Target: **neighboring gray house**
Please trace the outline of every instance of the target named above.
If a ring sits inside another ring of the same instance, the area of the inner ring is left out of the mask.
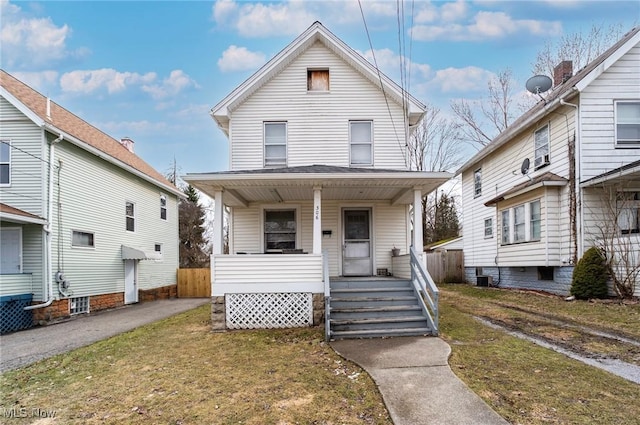
[[[34,321],[46,321],[77,314],[134,303],[143,298],[163,296],[175,291],[178,262],[178,202],[181,192],[160,174],[133,153],[133,142],[129,139],[117,141],[5,72],[0,70],[0,234],[2,258],[0,266],[0,295],[3,301],[3,322],[11,308],[9,304],[24,295],[32,295]]]
[[[456,173],[462,175],[462,192],[464,261],[467,281],[486,280],[486,275],[498,286],[535,289],[561,294],[568,293],[575,263],[589,247],[603,244],[602,232],[608,233],[611,250],[628,249],[631,263],[640,261],[640,35],[640,28],[635,28],[599,57],[574,74],[571,62],[564,61],[555,68],[553,89],[543,99],[461,167]],[[636,294],[640,294],[640,285],[636,285]]]
[[[216,207],[214,254],[211,261],[215,328],[304,326],[319,322],[327,300],[332,298],[331,315],[337,314],[337,300],[346,296],[344,291],[338,296],[338,280],[342,286],[356,285],[344,281],[357,276],[362,286],[373,290],[368,293],[391,294],[385,287],[389,282],[369,278],[379,275],[409,276],[410,247],[418,246],[422,265],[421,199],[451,177],[450,173],[410,171],[406,143],[412,129],[424,115],[425,106],[384,75],[320,24],[316,22],[213,108],[210,114],[230,141],[230,171],[188,175],[184,179],[214,199]],[[229,255],[223,254],[223,206],[229,209]],[[400,250],[398,257],[391,257],[394,246]],[[357,321],[351,321],[351,331],[357,329]],[[434,331],[414,328],[413,333]]]

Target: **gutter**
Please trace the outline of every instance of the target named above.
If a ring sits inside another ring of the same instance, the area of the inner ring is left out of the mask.
[[[49,145],[49,171],[48,194],[48,202],[47,221],[44,227],[45,237],[46,263],[46,277],[45,277],[47,284],[47,301],[43,303],[25,307],[24,310],[30,310],[44,308],[50,306],[54,300],[52,274],[52,231],[53,201],[53,181],[54,171],[55,149],[55,145],[61,142],[65,138],[61,133],[60,136],[54,140]]]

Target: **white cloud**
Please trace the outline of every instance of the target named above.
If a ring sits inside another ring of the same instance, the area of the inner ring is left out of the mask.
[[[213,8],[213,18],[216,22],[221,24],[230,20],[237,10],[237,3],[233,0],[219,0],[214,3]]]
[[[46,92],[53,86],[57,84],[58,75],[59,75],[57,71],[49,70],[38,72],[13,72],[12,75],[23,82],[41,92]]]
[[[217,62],[219,69],[223,72],[227,72],[251,70],[255,69],[264,64],[266,59],[264,54],[260,52],[252,52],[247,49],[248,48],[232,45],[223,52],[222,56]]]
[[[71,56],[82,56],[88,54],[88,49],[82,48],[74,51],[68,50],[67,43],[72,31],[66,24],[61,26],[55,24],[49,17],[43,18],[33,18],[25,16],[20,7],[9,3],[8,1],[2,0],[0,4],[0,14],[2,14],[2,28],[0,32],[0,42],[2,46],[3,66],[11,68],[27,68],[46,64],[50,65],[52,61],[58,61]]]
[[[429,83],[429,86],[434,86],[443,92],[463,92],[486,91],[488,81],[496,77],[494,73],[474,66],[462,68],[448,68],[436,71],[435,76]]]
[[[115,121],[96,123],[96,127],[110,134],[127,135],[151,134],[166,131],[170,127],[164,122],[151,122],[147,120],[142,120],[138,121],[123,121],[117,122]]]
[[[156,100],[165,98],[169,96],[175,96],[183,90],[190,87],[199,87],[196,82],[181,70],[173,70],[170,74],[170,76],[164,79],[161,84],[146,84],[142,85],[142,90],[145,92],[150,94]]]
[[[455,21],[464,18],[467,14],[468,9],[465,0],[459,0],[453,3],[444,3],[441,8],[441,19],[447,22]]]
[[[107,68],[95,70],[78,70],[69,72],[62,75],[60,79],[60,84],[63,91],[71,93],[89,94],[99,90],[106,89],[109,94],[121,92],[131,86],[146,84],[153,82],[156,78],[156,74],[152,72],[145,74],[141,74],[129,72],[119,72],[113,69]]]
[[[307,11],[303,2],[290,2],[278,4],[274,3],[265,4],[261,3],[249,4],[244,4],[241,9],[236,26],[241,35],[247,37],[265,37],[275,35],[296,35],[302,32],[317,19],[316,17]]]

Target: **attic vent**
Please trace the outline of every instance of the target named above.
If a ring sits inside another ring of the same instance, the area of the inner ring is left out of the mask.
[[[307,73],[307,91],[329,91],[329,70],[327,69],[313,70],[308,68]]]

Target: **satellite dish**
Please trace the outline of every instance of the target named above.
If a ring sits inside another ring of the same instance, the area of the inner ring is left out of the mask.
[[[530,93],[537,94],[543,93],[549,90],[552,86],[552,82],[551,78],[545,75],[535,75],[527,80],[525,87]]]
[[[529,158],[525,158],[521,166],[521,172],[524,176],[525,175],[528,173],[530,165],[530,161]]]

